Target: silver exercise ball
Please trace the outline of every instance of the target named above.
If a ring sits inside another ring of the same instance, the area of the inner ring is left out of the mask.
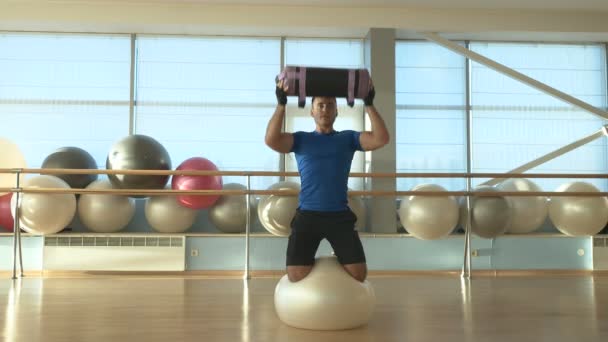
[[[512,211],[510,224],[507,228],[507,232],[520,234],[533,232],[539,228],[544,222],[548,213],[548,202],[546,197],[542,196],[535,197],[513,196],[507,196],[510,202]],[[535,183],[527,179],[519,178],[505,180],[496,186],[499,191],[526,191],[539,192],[543,190]]]
[[[494,238],[504,233],[509,225],[511,218],[511,208],[510,201],[506,198],[499,195],[494,196],[472,196],[470,201],[472,210],[471,215],[471,231],[475,234],[483,238]],[[460,204],[460,224],[465,227],[467,218],[466,201],[463,197]],[[482,185],[474,189],[474,191],[487,192],[498,192],[496,188]]]
[[[186,231],[191,228],[195,221],[198,213],[198,209],[193,209],[180,205],[175,196],[169,195],[162,195],[158,196],[151,196],[146,200],[145,207],[145,216],[147,221],[154,230],[163,233],[181,233]]]
[[[126,227],[133,217],[135,212],[135,200],[124,195],[104,194],[94,194],[86,193],[81,195],[78,201],[78,212],[81,222],[91,231],[101,233],[111,233],[120,231]],[[93,182],[85,188],[89,190],[109,190],[114,188],[110,181],[104,178]]]
[[[459,217],[459,207],[456,199],[452,196],[439,197],[431,196],[421,196],[411,195],[402,198],[399,213],[400,220],[404,228],[413,236],[419,239],[426,240],[440,239],[450,234],[458,223]],[[422,191],[445,192],[445,188],[434,184],[422,184],[414,187],[411,191]]]
[[[74,194],[29,193],[22,193],[20,200],[20,205],[19,220],[20,228],[29,233],[41,235],[60,233],[72,220],[76,212],[76,198]],[[70,189],[69,185],[61,179],[50,175],[39,175],[26,180],[22,186],[25,188],[41,188]],[[17,196],[12,196],[11,203],[11,212],[13,217],[15,217],[15,204]]]
[[[245,232],[246,228],[247,211],[246,202],[246,195],[222,195],[211,207],[208,212],[210,221],[214,224],[217,229],[225,233],[238,233]],[[223,190],[244,190],[248,189],[244,185],[235,183],[223,184]],[[253,222],[253,217],[256,211],[255,200],[252,195],[250,198],[250,209]]]
[[[53,152],[44,159],[41,168],[54,169],[88,169],[97,170],[98,166],[94,158],[86,151],[77,147],[62,147]],[[64,180],[72,188],[82,189],[87,187],[91,183],[98,179],[98,174],[57,174],[55,176]]]
[[[105,167],[109,170],[171,170],[171,160],[169,155],[165,148],[157,141],[149,136],[141,135],[130,135],[116,142],[111,148],[108,154]],[[169,176],[165,175],[154,176],[154,175],[118,175],[107,175],[113,185],[118,188],[133,189],[163,189],[168,182]],[[131,196],[134,197],[146,197],[144,196]]]
[[[608,204],[605,197],[563,197],[553,196],[550,201],[549,208],[549,217],[557,229],[564,234],[571,236],[586,236],[598,234],[605,226],[608,221]],[[557,187],[556,192],[600,192],[594,185],[584,182],[570,182]]]
[[[275,235],[280,236],[289,236],[291,232],[291,222],[298,206],[298,196],[269,195],[265,195],[260,198],[257,210],[260,221],[266,230]],[[267,189],[270,190],[300,190],[300,184],[289,181],[283,181],[274,184]]]

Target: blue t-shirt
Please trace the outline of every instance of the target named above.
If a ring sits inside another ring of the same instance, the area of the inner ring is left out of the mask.
[[[363,151],[359,140],[360,132],[348,130],[323,134],[315,131],[311,132],[297,132],[293,134],[293,145],[291,150],[295,155],[301,180],[301,190],[299,196],[299,208],[303,210],[326,211],[340,211],[348,209],[347,186],[352,161],[355,151]]]

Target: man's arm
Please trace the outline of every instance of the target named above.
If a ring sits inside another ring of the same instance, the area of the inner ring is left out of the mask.
[[[360,134],[360,144],[364,151],[370,151],[375,150],[385,145],[389,142],[389,134],[384,121],[376,109],[373,105],[373,99],[375,95],[375,90],[372,88],[369,95],[364,99],[365,105],[365,109],[370,119],[371,125],[371,131],[365,131]]]
[[[266,130],[265,143],[274,150],[281,153],[289,153],[293,145],[293,134],[282,132],[283,125],[286,109],[287,97],[285,91],[288,89],[282,87],[282,81],[277,84],[276,93],[278,103],[274,113],[269,122]]]

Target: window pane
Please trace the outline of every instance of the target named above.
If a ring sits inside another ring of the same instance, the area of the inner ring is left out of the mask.
[[[68,146],[76,146],[86,150],[96,159],[99,168],[104,168],[107,154],[113,142],[128,134],[129,112],[130,38],[125,36],[36,34],[0,34],[0,112],[1,122],[0,135],[17,143],[25,155],[29,167],[40,167],[44,159],[57,148]]]
[[[433,43],[403,41],[396,44],[396,97],[397,107],[396,130],[396,151],[397,172],[466,172],[465,78],[465,58]],[[417,185],[425,183],[439,184],[449,190],[462,190],[465,186],[465,180],[458,178],[398,178],[396,188],[400,191],[409,190]]]
[[[506,172],[597,131],[605,124],[604,120],[504,75],[472,62],[472,92],[471,96],[473,115],[473,172]],[[598,45],[525,44],[493,43],[471,43],[471,49],[568,94],[601,108],[605,107],[606,100],[604,48]],[[604,173],[608,167],[606,155],[606,142],[603,137],[529,171],[533,173]],[[572,181],[572,179],[533,179],[545,191],[553,191],[561,184]],[[606,180],[585,180],[606,191]],[[476,179],[475,183],[485,181]]]
[[[264,144],[266,126],[276,103],[274,92],[274,79],[280,68],[280,40],[274,39],[156,37],[138,37],[136,132],[152,136],[164,145],[170,154],[175,168],[186,159],[197,156],[209,159],[221,170],[277,171],[279,164],[279,155]],[[264,189],[279,179],[270,177],[253,177],[252,188]],[[244,177],[223,177],[224,184],[232,182],[245,184]]]

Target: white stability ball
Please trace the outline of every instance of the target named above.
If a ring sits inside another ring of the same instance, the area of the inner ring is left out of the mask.
[[[598,234],[605,226],[608,220],[608,204],[605,197],[559,197],[555,196],[551,198],[549,206],[549,217],[557,229],[563,233],[570,236],[585,236]],[[556,192],[600,192],[594,185],[584,182],[573,182],[562,185],[556,189]]]
[[[117,232],[125,228],[134,216],[135,210],[135,199],[123,195],[103,194],[91,194],[83,193],[78,200],[78,212],[81,222],[91,231],[101,233],[110,233]],[[109,179],[99,179],[89,184],[85,189],[94,190],[109,190],[114,188]]]
[[[459,217],[459,207],[456,199],[452,196],[439,197],[431,196],[421,196],[411,195],[402,198],[399,213],[400,220],[404,228],[413,236],[419,239],[426,240],[440,239],[450,234],[454,229],[458,223]],[[422,184],[414,187],[411,191],[422,191],[445,192],[445,188],[434,184]]]
[[[544,223],[548,213],[548,202],[546,197],[542,196],[535,197],[523,196],[519,197],[515,196],[507,196],[510,202],[512,211],[510,224],[507,228],[507,233],[529,233],[535,231]],[[543,190],[535,183],[527,179],[519,178],[515,179],[508,179],[496,186],[501,191],[526,191],[539,192]]]
[[[17,145],[10,141],[2,138],[0,138],[0,168],[13,169],[26,168],[26,162],[23,154]],[[16,187],[16,178],[15,174],[9,173],[0,173],[0,188],[12,188]],[[23,174],[20,175],[20,183],[25,179]],[[8,193],[6,192],[0,192],[0,196]]]
[[[298,196],[270,195],[265,195],[260,198],[257,210],[260,221],[266,230],[275,235],[280,236],[289,236],[291,232],[291,222],[296,212],[298,205]],[[300,184],[289,181],[283,181],[274,184],[267,190],[300,190]]]
[[[497,195],[495,196],[472,196],[470,201],[472,210],[471,215],[471,231],[480,237],[485,238],[494,238],[504,233],[509,225],[511,218],[511,208],[510,201],[505,197]],[[467,218],[466,199],[461,199],[460,224],[465,227]],[[474,189],[474,191],[487,192],[498,192],[496,188],[482,185]]]
[[[187,231],[194,224],[199,210],[182,206],[177,200],[176,196],[170,195],[161,195],[159,196],[151,196],[146,200],[144,212],[147,221],[153,229],[161,233],[181,233]]]
[[[246,200],[246,195],[222,195],[211,207],[208,212],[210,221],[212,222],[217,229],[225,233],[240,233],[245,232],[246,228],[247,213]],[[234,183],[223,184],[223,190],[245,190],[247,189],[245,185]],[[254,196],[250,196],[250,208],[253,222],[253,217],[256,211]]]
[[[312,271],[303,279],[297,282],[291,282],[286,275],[281,278],[276,287],[274,297],[275,307],[278,317],[287,325],[299,328],[317,330],[339,330],[355,328],[367,324],[373,312],[376,300],[373,288],[368,281],[360,282],[350,276],[339,263],[336,257],[319,257],[316,261]]]
[[[360,196],[348,196],[348,205],[351,210],[357,218],[355,225],[355,230],[359,231],[365,227],[366,221],[366,208],[365,204],[363,200]]]
[[[19,220],[20,228],[29,233],[41,235],[54,234],[63,230],[74,218],[76,211],[76,198],[74,194],[27,193],[23,193],[20,197],[20,211]],[[49,188],[70,189],[69,185],[64,181],[58,177],[46,175],[40,175],[26,180],[22,186],[25,188]],[[15,217],[15,204],[17,196],[12,196],[11,203],[11,212],[13,217]]]

